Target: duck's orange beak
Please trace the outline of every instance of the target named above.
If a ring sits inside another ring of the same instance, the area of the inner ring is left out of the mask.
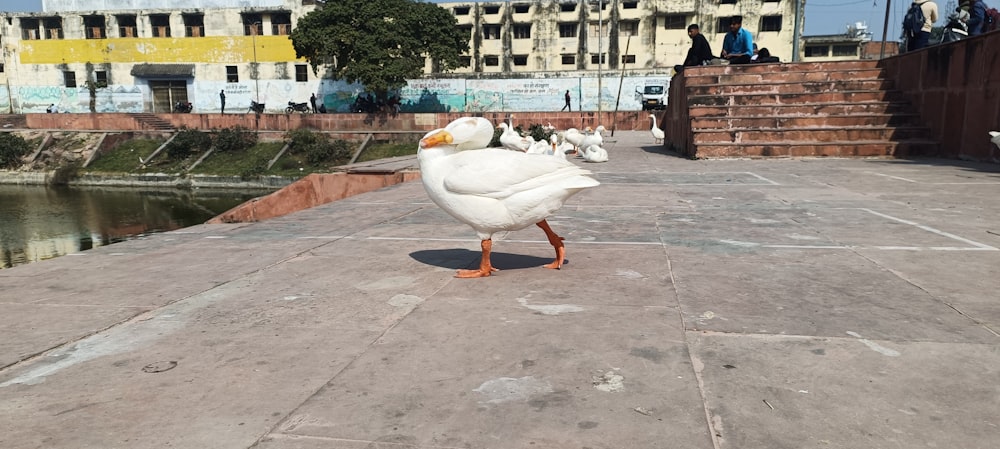
[[[420,142],[420,148],[431,148],[438,145],[445,144],[451,144],[454,139],[451,133],[445,130],[442,130],[424,138]]]

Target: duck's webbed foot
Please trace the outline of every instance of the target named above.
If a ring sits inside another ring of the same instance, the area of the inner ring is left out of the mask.
[[[554,248],[556,252],[556,257],[554,261],[542,267],[553,269],[560,269],[564,262],[565,258],[565,248],[563,242],[564,238],[559,236],[553,232],[548,224],[544,219],[536,224],[545,232],[545,233],[549,242]]]
[[[460,278],[474,278],[490,276],[492,272],[499,271],[499,270],[491,266],[490,258],[492,243],[491,239],[485,239],[487,240],[482,240],[481,245],[482,250],[480,267],[477,269],[462,269],[458,271],[455,277]]]

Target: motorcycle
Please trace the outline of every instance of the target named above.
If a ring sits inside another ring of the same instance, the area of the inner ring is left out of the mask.
[[[311,111],[310,110],[309,103],[305,102],[301,103],[296,103],[292,101],[288,101],[288,106],[285,111],[287,115],[288,114],[295,112],[307,113]]]
[[[175,103],[173,110],[174,113],[189,113],[193,111],[193,106],[191,102],[183,101],[179,101]]]
[[[259,103],[251,99],[251,103],[248,109],[248,113],[253,112],[258,114],[263,113],[265,107],[265,103]]]

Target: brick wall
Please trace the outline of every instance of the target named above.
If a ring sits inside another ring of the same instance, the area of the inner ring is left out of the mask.
[[[452,120],[474,114],[468,113],[450,113],[398,114],[394,116],[370,116],[366,114],[337,113],[331,114],[248,114],[244,113],[220,114],[195,114],[156,114],[157,118],[170,123],[176,128],[185,127],[199,129],[219,129],[237,126],[264,131],[284,131],[301,128],[329,131],[386,132],[402,132],[425,131],[443,127]],[[618,130],[650,130],[649,112],[637,111],[603,112],[599,118],[596,111],[578,112],[514,112],[514,126],[520,125],[526,130],[530,124],[551,124],[558,129],[595,127],[602,124],[610,131],[615,124]],[[24,114],[29,129],[94,130],[120,131],[143,130],[142,124],[134,119],[132,115],[119,113],[71,114]],[[498,124],[507,117],[507,113],[482,113],[480,115]]]
[[[1000,131],[1000,51],[1000,31],[995,31],[972,38],[944,45],[936,45],[920,51],[898,55],[880,62],[887,78],[894,81],[897,89],[903,91],[919,112],[924,125],[931,129],[936,139],[940,142],[942,156],[981,161],[1000,162],[1000,152],[989,140],[988,131],[995,130]]]

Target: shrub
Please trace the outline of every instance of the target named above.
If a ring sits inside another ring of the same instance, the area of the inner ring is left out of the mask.
[[[9,133],[0,133],[0,167],[7,168],[15,168],[22,164],[21,158],[28,154],[30,150],[28,142],[21,136]]]
[[[308,163],[314,165],[326,162],[336,162],[348,160],[352,155],[349,143],[342,140],[331,140],[320,134],[304,129],[298,129],[289,132],[285,136],[291,140],[291,145],[289,150],[291,153],[304,156]]]
[[[343,161],[349,159],[351,155],[351,151],[347,142],[342,140],[335,140],[331,141],[325,139],[309,147],[305,153],[307,162],[313,165],[329,161]]]
[[[192,129],[182,129],[172,141],[167,145],[166,150],[170,159],[184,159],[197,152],[205,151],[211,147],[212,141],[209,135],[201,131]]]
[[[258,138],[257,134],[247,129],[240,126],[232,128],[225,128],[215,132],[212,141],[216,151],[230,153],[234,152],[245,151],[257,144]]]

